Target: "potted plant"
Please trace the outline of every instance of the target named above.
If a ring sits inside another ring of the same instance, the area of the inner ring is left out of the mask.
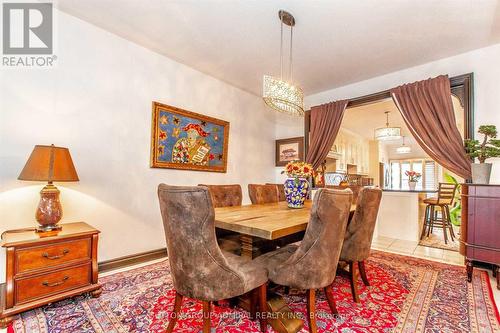
[[[451,175],[447,173],[444,176],[444,178],[447,183],[451,183],[457,185],[457,190],[455,194],[454,202],[454,206],[449,210],[451,223],[456,226],[460,226],[461,224],[461,186],[457,179]]]
[[[476,184],[489,184],[491,173],[492,163],[485,163],[486,159],[500,156],[500,140],[496,139],[497,135],[497,130],[495,125],[483,125],[478,128],[478,133],[483,135],[483,140],[480,142],[479,140],[469,139],[464,140],[465,150],[472,162],[471,168],[472,170],[472,181]],[[473,162],[477,157],[479,164]]]
[[[285,194],[286,200],[289,208],[302,208],[309,191],[309,184],[308,179],[314,175],[312,165],[304,162],[293,161],[288,163],[282,173],[286,173],[288,177],[284,184]]]
[[[405,173],[408,178],[408,183],[410,190],[415,190],[417,184],[419,179],[421,178],[421,174],[415,171],[406,171]]]

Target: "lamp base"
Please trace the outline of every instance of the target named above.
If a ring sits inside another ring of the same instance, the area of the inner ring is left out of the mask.
[[[62,217],[62,207],[60,203],[59,198],[60,191],[53,184],[49,183],[40,191],[40,201],[35,215],[36,219],[40,225],[37,229],[37,232],[44,232],[56,230],[60,229],[61,227],[56,225]]]
[[[35,232],[40,233],[45,233],[49,232],[58,231],[62,230],[62,226],[58,225],[47,225],[43,226],[41,225],[37,227],[36,226]]]

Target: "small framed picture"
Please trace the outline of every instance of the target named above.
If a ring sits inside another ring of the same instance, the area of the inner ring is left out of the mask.
[[[297,160],[302,161],[304,160],[304,137],[297,137],[293,138],[283,139],[276,140],[276,166],[285,166],[288,162]]]

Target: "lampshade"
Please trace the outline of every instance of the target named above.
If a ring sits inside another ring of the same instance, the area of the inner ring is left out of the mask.
[[[411,147],[407,146],[401,146],[396,148],[396,153],[401,154],[407,154],[411,152]]]
[[[78,181],[79,179],[72,160],[69,150],[66,148],[61,147],[41,145],[36,145],[18,178],[19,180],[38,181],[44,181],[53,182],[51,181],[63,182]]]
[[[385,127],[381,128],[377,128],[375,131],[375,139],[380,141],[384,141],[397,140],[401,138],[401,131],[400,127]]]
[[[280,112],[287,113],[292,115],[303,116],[304,114],[304,110],[303,93],[301,89],[283,80],[278,79],[264,74],[263,85],[263,99],[268,106]]]

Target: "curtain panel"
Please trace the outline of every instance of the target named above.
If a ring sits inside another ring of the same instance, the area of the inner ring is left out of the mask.
[[[463,141],[457,126],[451,98],[450,80],[446,74],[434,78],[404,85],[391,89],[391,95],[401,113],[406,124],[413,136],[425,152],[440,165],[465,179],[469,179],[471,175],[471,161],[467,156],[463,147]]]
[[[348,100],[341,100],[317,106],[311,108],[310,141],[309,147],[306,158],[306,162],[311,163],[315,170],[324,162],[332,146],[339,131]]]

